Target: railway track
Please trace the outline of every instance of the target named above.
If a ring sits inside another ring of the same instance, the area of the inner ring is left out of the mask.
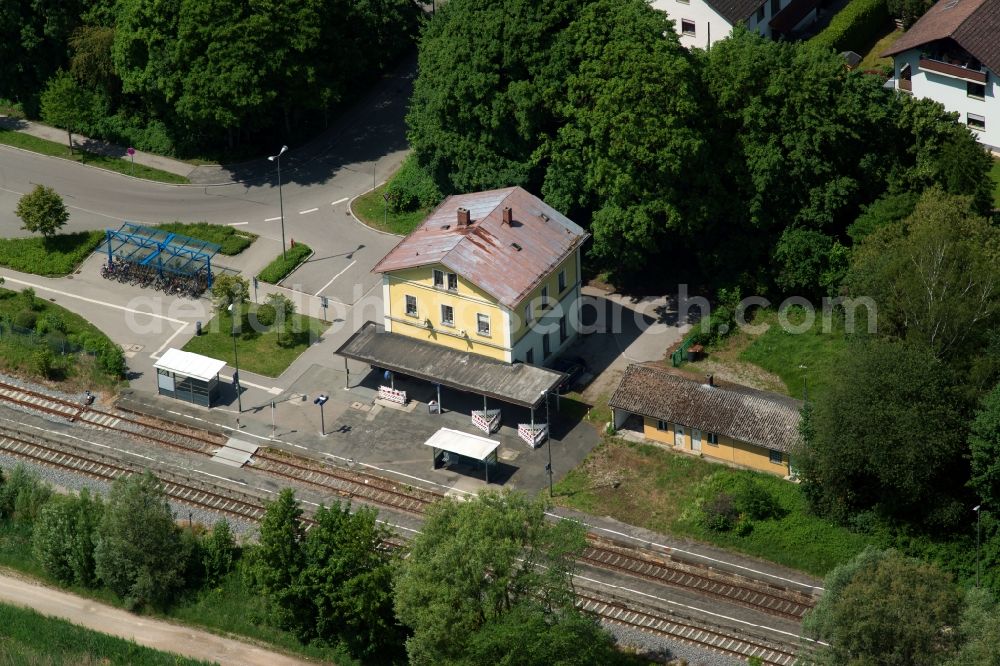
[[[578,559],[582,562],[600,568],[680,588],[694,590],[701,594],[741,605],[772,615],[799,621],[815,604],[813,597],[797,591],[762,583],[756,580],[672,560],[668,557],[663,557],[617,545],[591,536],[588,540],[589,544]]]
[[[312,463],[303,459],[277,455],[267,450],[258,450],[249,464],[254,468],[279,477],[311,485],[347,498],[353,498],[418,515],[422,514],[430,504],[442,498],[440,494],[412,488],[407,489],[385,478],[341,470]]]
[[[0,431],[0,452],[25,461],[76,473],[107,482],[140,473],[144,470],[104,455],[80,449],[72,445],[45,438],[34,436],[30,440],[3,427]],[[175,501],[252,522],[258,522],[264,515],[264,506],[260,501],[245,495],[237,497],[237,491],[213,487],[178,478],[171,474],[156,473],[167,496]]]
[[[766,664],[774,666],[789,666],[799,662],[793,647],[756,637],[738,636],[720,627],[709,626],[689,619],[638,608],[634,604],[616,598],[578,590],[576,604],[579,609],[593,614],[606,621],[697,646],[746,660],[756,657]]]

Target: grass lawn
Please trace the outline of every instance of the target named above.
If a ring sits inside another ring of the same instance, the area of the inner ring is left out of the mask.
[[[101,664],[129,666],[134,664],[174,666],[208,664],[212,662],[191,659],[145,647],[126,640],[80,627],[61,619],[44,616],[34,611],[0,603],[0,649],[3,653],[3,664],[38,664],[75,666],[82,664]]]
[[[994,206],[996,209],[1000,209],[1000,158],[994,158],[993,166],[990,175],[994,182]]]
[[[668,451],[652,445],[636,444],[613,438],[606,438],[580,465],[555,486],[555,502],[595,515],[604,515],[659,532],[689,537],[762,558],[821,577],[837,564],[853,556],[870,542],[868,538],[809,514],[799,486],[775,477],[755,472],[735,470],[688,455]],[[780,518],[755,521],[750,532],[741,536],[735,532],[715,532],[703,527],[697,519],[696,507],[705,497],[707,480],[714,475],[730,475],[735,478],[747,478],[769,490],[777,500],[784,514]]]
[[[0,128],[0,144],[7,145],[46,155],[95,166],[143,179],[174,184],[186,184],[190,182],[186,177],[138,164],[132,165],[130,161],[114,157],[102,156],[77,149],[71,154],[67,146],[54,142],[11,130]]]
[[[202,222],[192,223],[173,222],[158,224],[157,228],[196,239],[221,245],[220,253],[229,256],[237,255],[249,247],[258,236],[250,232],[238,231],[231,226]]]
[[[119,384],[119,380],[108,375],[97,364],[95,357],[82,353],[59,354],[62,348],[84,347],[91,349],[113,344],[102,331],[82,317],[42,298],[34,297],[31,306],[23,293],[0,289],[0,319],[8,323],[0,336],[0,368],[38,379],[34,357],[39,349],[49,345],[56,353],[53,363],[54,371],[48,378],[60,380],[60,390],[71,391],[99,387],[113,388]],[[24,331],[39,330],[39,322],[54,321],[61,322],[62,330],[51,330],[42,335],[30,335]],[[10,331],[9,323],[18,327],[18,335]]]
[[[0,238],[0,265],[22,272],[52,277],[64,276],[73,272],[79,264],[89,256],[104,238],[104,233],[100,231],[91,231],[57,235],[47,240],[40,236],[16,238]]]
[[[389,211],[387,216],[383,196],[386,185],[384,184],[374,190],[355,199],[352,205],[352,211],[363,223],[378,230],[400,235],[406,235],[419,225],[432,209],[421,209],[413,212],[397,213]]]
[[[279,334],[274,326],[258,332],[250,326],[244,326],[242,334],[237,337],[237,347],[241,370],[255,373],[270,377],[278,377],[311,343],[316,342],[329,325],[317,319],[297,314],[292,316],[286,324],[290,331],[285,340],[279,340]],[[231,366],[235,365],[232,331],[232,318],[229,312],[224,311],[215,315],[205,328],[202,335],[194,337],[182,349],[224,361]],[[249,306],[245,306],[245,310],[249,311]]]
[[[284,253],[280,254],[259,273],[258,277],[261,281],[272,284],[277,284],[297,268],[312,252],[310,247],[301,243],[297,243],[293,247],[289,247]]]
[[[891,67],[893,63],[891,58],[884,58],[878,57],[882,52],[889,48],[903,35],[904,31],[896,28],[892,26],[883,37],[878,40],[867,54],[866,53],[858,67],[860,71],[876,69],[885,66]]]

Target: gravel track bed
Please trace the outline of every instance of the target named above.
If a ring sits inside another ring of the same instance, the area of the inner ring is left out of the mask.
[[[686,663],[692,666],[743,666],[746,662],[724,654],[666,638],[661,636],[611,622],[601,621],[602,626],[612,634],[619,646],[632,648],[639,654],[657,663]]]
[[[0,453],[0,469],[11,470],[19,464],[37,473],[42,480],[60,489],[79,491],[86,488],[93,492],[106,497],[110,489],[110,484],[97,479],[44,465],[34,464],[15,457]],[[179,502],[169,501],[177,521],[186,522],[190,513],[191,520],[209,527],[213,526],[219,519],[225,518],[234,532],[246,538],[256,537],[257,528],[255,524],[230,516]]]

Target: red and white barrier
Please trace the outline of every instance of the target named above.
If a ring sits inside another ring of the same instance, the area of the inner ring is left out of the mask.
[[[530,424],[518,424],[518,436],[533,448],[537,448],[543,442],[548,438],[548,428],[547,424],[536,424],[533,426]]]
[[[500,427],[500,410],[473,410],[472,415],[472,424],[489,434],[496,432]]]
[[[406,392],[404,391],[397,390],[388,386],[379,386],[378,393],[378,398],[403,405],[405,405],[408,401]]]

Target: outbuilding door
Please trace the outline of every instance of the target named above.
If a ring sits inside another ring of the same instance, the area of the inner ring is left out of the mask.
[[[685,431],[683,426],[679,425],[675,425],[674,438],[674,445],[678,447],[682,448],[686,445],[685,438]]]
[[[701,430],[693,428],[691,431],[691,451],[701,451]]]

